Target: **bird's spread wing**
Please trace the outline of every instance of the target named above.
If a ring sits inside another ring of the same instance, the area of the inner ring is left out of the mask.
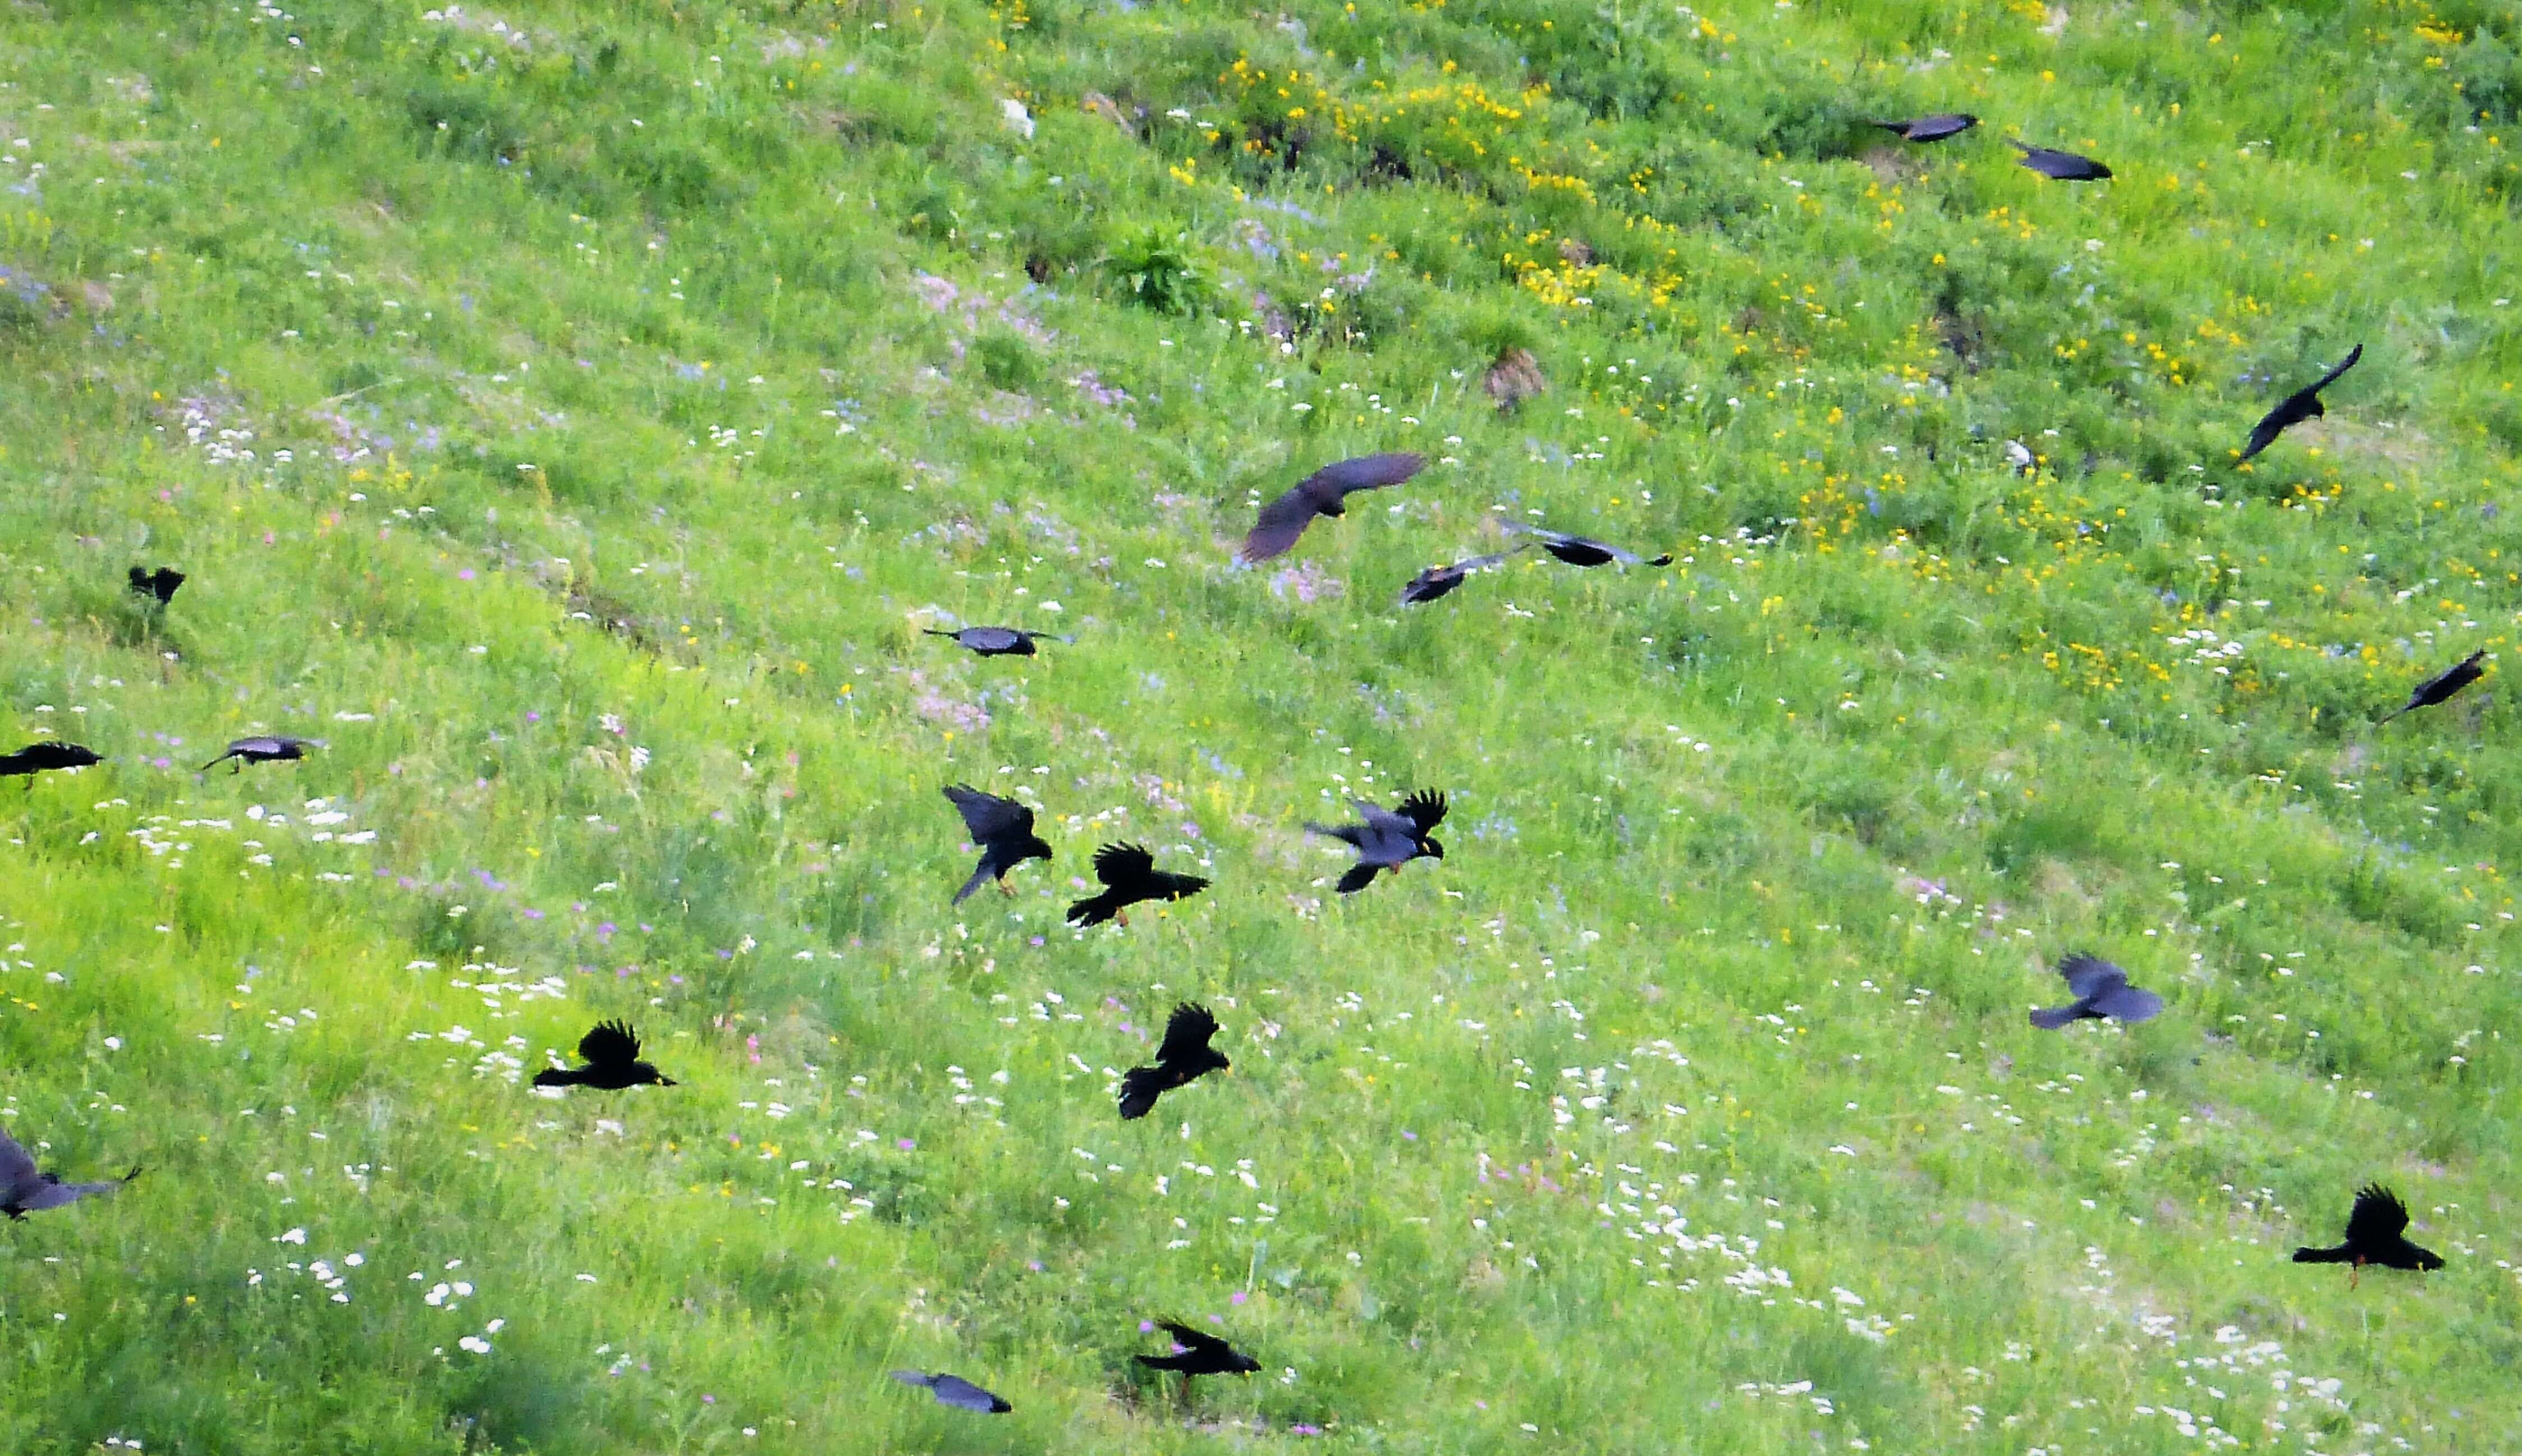
[[[1308,821],[1304,826],[1308,831],[1338,839],[1362,851],[1373,831],[1367,825],[1355,824],[1328,825]]]
[[[627,1024],[619,1020],[597,1023],[579,1042],[578,1053],[582,1059],[591,1064],[626,1064],[637,1059],[641,1048],[637,1037]]]
[[[2118,984],[2092,996],[2089,1001],[2093,1010],[2124,1022],[2135,1022],[2149,1019],[2161,1012],[2165,1005],[2162,996],[2149,990],[2128,985],[2123,978]]]
[[[1318,493],[1334,499],[1359,491],[1387,487],[1408,481],[1422,469],[1424,456],[1414,452],[1391,452],[1349,458],[1324,467],[1302,482],[1298,490]]]
[[[1165,1332],[1177,1342],[1192,1353],[1225,1353],[1231,1349],[1227,1341],[1185,1325],[1169,1321],[1156,1321],[1157,1327]]]
[[[2286,427],[2287,404],[2294,402],[2291,398],[2262,418],[2254,428],[2239,459],[2248,461],[2263,451],[2276,440]]]
[[[1016,646],[1025,639],[1023,634],[1006,628],[975,628],[964,630],[959,635],[964,644],[975,649],[994,651],[1004,651]]]
[[[1374,860],[1362,858],[1360,862],[1345,870],[1335,884],[1336,891],[1342,895],[1355,894],[1370,885],[1380,870],[1391,866],[1392,862],[1379,863]]]
[[[940,1373],[927,1382],[939,1403],[960,1409],[983,1413],[997,1413],[1009,1409],[1007,1403],[993,1393],[959,1377]]]
[[[1177,1006],[1171,1014],[1157,1056],[1159,1062],[1174,1063],[1195,1058],[1207,1049],[1220,1027],[1212,1014],[1204,1006],[1186,1003]]]
[[[1448,809],[1446,797],[1442,791],[1419,790],[1406,797],[1398,808],[1399,815],[1409,821],[1423,836],[1444,820]]]
[[[2347,1240],[2352,1245],[2384,1242],[2399,1238],[2409,1224],[2409,1214],[2398,1195],[2375,1184],[2369,1184],[2358,1193],[2347,1226]]]
[[[1507,550],[1464,559],[1453,564],[1452,571],[1465,573],[1488,568],[1500,564],[1519,552],[1529,548],[1528,543],[1518,545]]]
[[[21,1199],[19,1205],[23,1211],[36,1211],[63,1206],[88,1197],[111,1194],[121,1188],[125,1180],[108,1180],[78,1184],[46,1183],[39,1185],[31,1195]]]
[[[0,1134],[0,1191],[6,1191],[19,1185],[34,1181],[38,1177],[36,1164],[30,1154],[21,1146],[4,1134]]]
[[[1363,816],[1368,829],[1376,833],[1408,835],[1415,826],[1413,822],[1403,814],[1365,800],[1352,798],[1351,803]]]
[[[1002,839],[1031,833],[1034,822],[1034,812],[1017,801],[986,793],[961,784],[946,786],[943,791],[958,810],[975,843],[986,844]]]
[[[2343,360],[2310,388],[2312,393],[2316,394],[2336,381],[2360,360],[2361,347],[2359,342]]]
[[[2067,982],[2073,994],[2080,1000],[2089,1000],[2101,996],[2114,986],[2124,986],[2126,982],[2125,971],[2111,963],[2079,952],[2068,955],[2059,963],[2058,972]]]
[[[1305,485],[1300,485],[1262,506],[1254,526],[1238,554],[1247,563],[1257,563],[1283,554],[1293,547],[1318,511],[1318,503]]]
[[[1160,898],[1179,899],[1196,894],[1208,886],[1209,880],[1203,877],[1167,871],[1151,871],[1148,876],[1149,883]]]
[[[1114,887],[1145,879],[1153,873],[1153,864],[1151,852],[1136,844],[1116,843],[1105,845],[1097,851],[1093,863],[1098,877],[1103,884]]]

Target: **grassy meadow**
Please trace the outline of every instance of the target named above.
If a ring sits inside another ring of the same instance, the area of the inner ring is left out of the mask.
[[[25,1453],[1376,1452],[2501,1453],[2522,1449],[2516,867],[2522,866],[2522,714],[2502,685],[2522,618],[2522,21],[2492,1],[1293,0],[1264,11],[1208,0],[245,0],[195,6],[15,0],[0,37],[0,748],[60,736],[109,761],[0,790],[0,1127],[72,1180],[149,1169],[122,1193],[0,1227],[0,1448]],[[1392,448],[1430,463],[1255,569],[1231,560],[1255,504],[1331,458]],[[1420,785],[1449,792],[1448,858],[1335,897],[1344,853],[1301,825]],[[1432,605],[1395,607],[1412,572],[1499,544],[1517,520],[1676,554],[1671,568],[1579,572],[1529,552]],[[950,908],[973,858],[940,785],[960,779],[1033,803],[1058,859]],[[1236,1066],[1121,1124],[1110,1091],[1184,997],[1214,1009]],[[1088,934],[1061,923],[1096,844],[1125,837],[1215,888]],[[2440,1274],[2295,1267],[2371,1178],[2405,1194]],[[2153,1023],[2031,1029],[2074,948],[2111,957],[2171,1003]],[[679,1087],[538,1097],[525,1083],[617,1014]],[[1168,1316],[1220,1330],[1264,1369],[1181,1389],[1134,1365]],[[2360,341],[2327,414],[2237,469],[2252,422]],[[1074,635],[1030,659],[976,659],[920,629],[1000,622]],[[2452,705],[2374,727],[2414,682],[2483,646],[2490,677]],[[950,1370],[1006,1395],[1012,1415],[954,1412],[883,1374]],[[2051,183],[2016,165],[2008,135],[2101,157],[2115,181]],[[196,771],[248,731],[318,739],[305,763]],[[1862,120],[1957,110],[1985,123],[1937,147],[1902,147]],[[191,574],[163,613],[123,588],[133,564]]]

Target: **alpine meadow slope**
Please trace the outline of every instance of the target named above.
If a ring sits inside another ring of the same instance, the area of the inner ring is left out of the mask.
[[[1034,1452],[2509,1452],[2522,1443],[2513,863],[2522,859],[2522,719],[2503,687],[2518,613],[2522,23],[2490,0],[2127,3],[1031,0],[14,3],[0,26],[0,746],[62,739],[106,761],[0,786],[0,1127],[66,1181],[139,1180],[0,1227],[0,1448],[201,1453]],[[1259,505],[1331,461],[1383,451],[1427,460],[1255,567],[1234,559]],[[1302,826],[1441,790],[1445,851],[1335,895],[1354,851]],[[2437,1272],[2298,1266],[2373,1181],[2404,1198]],[[1062,921],[1099,844],[1130,841],[1209,889],[1080,931]],[[1113,1097],[1182,1001],[1207,1007],[1229,1060],[1125,1124]],[[1019,799],[1054,854],[954,905],[976,856],[945,784]],[[2035,1029],[2075,951],[2123,965],[2162,1014]],[[1576,568],[1531,548],[1404,607],[1414,573],[1534,540],[1509,524],[1577,534],[1673,563]],[[532,1088],[616,1018],[673,1086]],[[1143,1366],[1168,1319],[1221,1337],[1262,1368],[1186,1382]],[[2237,464],[2255,421],[2362,346],[2315,417]],[[2053,182],[2018,164],[2014,139],[2099,159],[2111,181]],[[2415,685],[2482,648],[2485,681],[2385,726]],[[303,760],[198,767],[238,737],[307,738]],[[982,657],[926,631],[1038,631],[1037,654]],[[891,1371],[955,1374],[1013,1410],[956,1408]],[[1866,123],[1948,112],[1982,124],[1928,144]]]

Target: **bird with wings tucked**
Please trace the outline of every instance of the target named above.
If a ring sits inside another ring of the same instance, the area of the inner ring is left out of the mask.
[[[928,1388],[938,1404],[978,1413],[994,1414],[1009,1412],[1013,1407],[1004,1398],[959,1377],[945,1373],[929,1374],[913,1370],[894,1370],[889,1372],[892,1379],[907,1385]]]
[[[1588,568],[1616,563],[1623,565],[1667,566],[1674,560],[1669,553],[1651,558],[1644,558],[1627,549],[1590,539],[1532,526],[1516,525],[1510,528],[1535,537],[1541,548],[1564,563]]]
[[[1433,601],[1453,591],[1472,573],[1499,565],[1529,546],[1527,542],[1502,552],[1471,557],[1424,569],[1403,587],[1398,604],[1405,605]]]
[[[952,638],[959,645],[981,656],[1013,655],[1036,656],[1036,641],[1046,639],[1073,643],[1074,637],[1029,630],[1001,627],[970,627],[955,631],[922,628],[922,634]]]
[[[2484,676],[2483,664],[2487,649],[2481,648],[2460,662],[2420,683],[2413,689],[2407,702],[2379,720],[2378,726],[2418,708],[2439,706]]]
[[[1137,1355],[1137,1362],[1149,1368],[1180,1373],[1187,1378],[1207,1375],[1254,1373],[1260,1369],[1259,1363],[1232,1346],[1228,1341],[1174,1321],[1155,1321],[1156,1327],[1170,1336],[1176,1350],[1164,1356]]]
[[[304,759],[310,740],[275,735],[257,735],[234,740],[221,755],[203,766],[201,772],[206,772],[219,762],[235,759],[238,763],[232,772],[241,773],[245,764],[283,761],[298,761]]]

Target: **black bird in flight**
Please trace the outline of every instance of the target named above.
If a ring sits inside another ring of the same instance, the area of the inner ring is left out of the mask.
[[[2414,709],[2441,705],[2485,675],[2482,663],[2486,653],[2483,647],[2442,673],[2423,681],[2414,688],[2407,703],[2386,715],[2379,723],[2386,723]]]
[[[1340,894],[1353,894],[1367,887],[1381,870],[1395,870],[1416,858],[1445,859],[1444,846],[1430,835],[1433,828],[1444,819],[1449,805],[1441,791],[1420,790],[1407,795],[1395,810],[1386,810],[1366,800],[1350,800],[1366,821],[1358,824],[1327,825],[1307,822],[1306,830],[1343,840],[1358,851],[1358,861],[1338,880],[1335,887]]]
[[[955,631],[923,629],[923,634],[953,638],[960,645],[980,656],[1012,655],[1033,656],[1038,652],[1034,643],[1042,638],[1073,643],[1074,637],[1033,631],[1001,627],[973,627]]]
[[[1595,567],[1616,562],[1625,565],[1668,566],[1674,558],[1668,553],[1653,558],[1643,558],[1631,551],[1590,539],[1530,526],[1515,525],[1510,528],[1535,536],[1542,549],[1563,562],[1579,567]]]
[[[1399,604],[1404,605],[1432,601],[1451,592],[1461,586],[1470,574],[1495,566],[1528,547],[1528,542],[1506,551],[1468,558],[1446,565],[1431,566],[1424,570],[1405,585],[1400,593]]]
[[[2054,180],[2080,181],[2110,179],[2114,174],[2107,165],[2078,154],[2030,145],[2009,137],[2008,141],[2021,152],[2020,164]]]
[[[102,757],[81,745],[54,740],[40,740],[12,753],[0,756],[0,776],[25,776],[30,791],[34,775],[43,772],[83,768],[102,762]]]
[[[2044,1029],[2060,1029],[2079,1019],[2115,1018],[2126,1023],[2147,1020],[2161,1012],[2165,1004],[2159,994],[2129,985],[2126,972],[2116,964],[2082,953],[2067,955],[2056,967],[2076,999],[2070,1006],[2032,1010],[2029,1014],[2032,1025]]]
[[[1027,859],[1052,859],[1051,847],[1034,833],[1034,811],[1016,800],[993,795],[962,784],[952,784],[942,790],[959,812],[982,855],[974,871],[953,899],[958,905],[986,882],[996,881],[1004,894],[1013,895],[1004,876]]]
[[[2439,1254],[2408,1242],[2403,1235],[2409,1222],[2409,1213],[2396,1193],[2370,1183],[2357,1194],[2341,1245],[2328,1248],[2299,1247],[2292,1256],[2296,1263],[2350,1263],[2352,1290],[2365,1265],[2420,1272],[2443,1268],[2445,1262]]]
[[[1163,1356],[1137,1355],[1138,1362],[1152,1369],[1174,1371],[1188,1378],[1208,1375],[1255,1373],[1261,1368],[1256,1360],[1233,1348],[1228,1341],[1174,1321],[1155,1321],[1157,1327],[1171,1337],[1177,1351]]]
[[[532,1084],[537,1087],[585,1086],[611,1092],[644,1084],[667,1086],[678,1085],[638,1057],[642,1047],[634,1031],[626,1023],[617,1019],[598,1023],[582,1038],[576,1050],[584,1065],[566,1069],[548,1068],[537,1074]]]
[[[1938,114],[1906,120],[1871,120],[1867,124],[1892,132],[1904,140],[1923,143],[1939,141],[1964,132],[1980,124],[1977,116],[1965,114]]]
[[[261,735],[237,739],[229,745],[224,753],[202,767],[203,773],[219,762],[234,759],[239,760],[233,772],[240,773],[246,764],[278,761],[297,761],[304,758],[304,750],[312,744],[307,740],[283,736]]]
[[[898,1382],[929,1389],[939,1404],[973,1412],[994,1414],[1009,1412],[1013,1407],[1004,1398],[955,1375],[942,1373],[932,1375],[912,1370],[895,1370],[888,1373]]]
[[[2286,397],[2256,425],[2236,463],[2247,462],[2270,446],[2285,430],[2308,419],[2324,417],[2325,409],[2318,396],[2321,391],[2336,381],[2360,360],[2361,347],[2359,342],[2341,362],[2314,383]]]
[[[1324,467],[1259,509],[1256,524],[1238,552],[1239,560],[1250,565],[1279,556],[1291,549],[1316,516],[1342,517],[1345,497],[1357,492],[1387,487],[1408,481],[1423,469],[1424,456],[1414,452],[1393,452],[1350,458]]]
[[[1205,1007],[1184,1002],[1173,1010],[1153,1065],[1135,1067],[1124,1074],[1117,1100],[1122,1120],[1135,1120],[1149,1113],[1161,1094],[1181,1088],[1212,1071],[1230,1070],[1231,1060],[1209,1045],[1220,1026]]]
[[[1179,900],[1198,893],[1210,884],[1207,878],[1154,869],[1151,852],[1134,843],[1107,844],[1097,851],[1093,862],[1097,876],[1107,887],[1098,895],[1072,903],[1065,916],[1072,925],[1089,926],[1116,918],[1127,927],[1126,908],[1144,901]]]
[[[54,1208],[93,1196],[111,1195],[140,1175],[142,1168],[136,1166],[119,1179],[78,1184],[63,1184],[57,1174],[39,1173],[31,1154],[4,1133],[0,1133],[0,1212],[13,1221],[23,1219],[26,1213]]]
[[[139,595],[152,598],[162,607],[168,604],[176,590],[186,580],[185,574],[166,567],[160,567],[154,572],[148,572],[137,566],[132,566],[128,572],[129,589]]]

